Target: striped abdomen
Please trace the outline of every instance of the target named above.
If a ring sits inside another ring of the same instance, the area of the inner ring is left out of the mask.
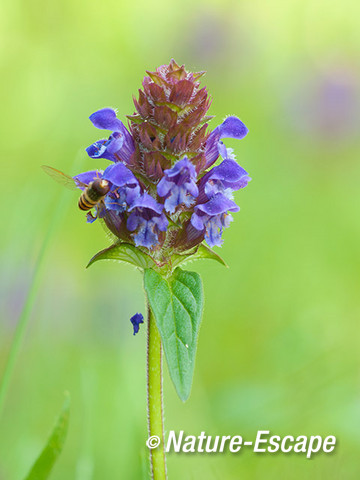
[[[87,187],[83,192],[79,199],[78,205],[81,210],[86,211],[91,209],[104,198],[107,193],[109,192],[110,188],[109,182],[108,181],[97,178],[87,186]]]

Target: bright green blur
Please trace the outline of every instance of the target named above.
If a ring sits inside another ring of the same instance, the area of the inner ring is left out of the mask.
[[[359,80],[360,6],[356,0],[191,1],[88,2],[83,0],[35,1],[2,0],[0,16],[1,116],[2,223],[0,241],[0,373],[4,368],[17,321],[59,199],[65,194],[68,205],[45,253],[42,276],[0,421],[0,480],[22,480],[42,449],[63,401],[63,391],[72,393],[71,420],[65,447],[50,479],[55,480],[141,480],[146,456],[146,327],[134,338],[129,318],[136,312],[145,313],[141,275],[129,266],[102,261],[85,270],[89,258],[109,244],[99,224],[88,225],[77,207],[77,195],[52,182],[39,167],[46,163],[70,174],[107,165],[88,158],[83,148],[103,136],[87,119],[92,112],[106,106],[117,107],[120,120],[133,113],[132,95],[136,95],[146,69],[153,69],[173,58],[193,70],[208,70],[204,81],[212,96],[213,128],[228,114],[237,114],[251,131],[243,141],[227,141],[254,180],[235,196],[242,209],[225,235],[223,248],[217,250],[231,267],[227,270],[213,261],[189,265],[203,276],[206,299],[191,397],[185,405],[178,399],[165,368],[165,428],[193,434],[243,435],[246,440],[254,440],[257,430],[270,430],[273,435],[336,435],[338,444],[334,453],[305,459],[305,455],[257,454],[242,449],[239,454],[168,455],[169,480],[357,479],[359,474],[360,422],[359,366],[360,172],[358,136],[360,120]]]

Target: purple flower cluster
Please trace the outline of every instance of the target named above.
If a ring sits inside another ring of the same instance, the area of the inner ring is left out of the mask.
[[[133,136],[116,116],[116,112],[108,107],[91,114],[90,119],[96,128],[112,131],[109,138],[97,141],[86,149],[89,156],[94,159],[103,158],[114,162],[103,171],[93,170],[77,175],[74,179],[87,185],[95,178],[103,178],[109,182],[110,190],[104,199],[102,211],[98,212],[98,216],[102,216],[109,227],[120,238],[151,250],[161,248],[165,242],[168,247],[171,243],[166,237],[170,223],[185,231],[190,229],[197,235],[199,244],[204,238],[210,246],[221,245],[223,229],[228,226],[232,219],[230,213],[237,212],[239,208],[233,199],[233,192],[246,186],[250,179],[247,173],[236,161],[231,149],[227,149],[221,139],[226,138],[242,139],[248,131],[244,124],[235,116],[230,116],[209,134],[201,150],[206,160],[201,170],[188,154],[179,154],[178,160],[172,162],[170,168],[164,168],[159,179],[155,180],[146,177],[146,167],[143,172],[134,167],[132,162],[137,146]],[[223,160],[219,165],[212,167],[220,154]]]

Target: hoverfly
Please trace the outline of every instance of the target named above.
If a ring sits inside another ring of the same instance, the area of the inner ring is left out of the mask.
[[[79,209],[83,211],[88,211],[95,207],[101,206],[104,207],[104,199],[111,187],[108,181],[98,177],[96,178],[88,184],[83,183],[75,177],[74,178],[52,167],[43,165],[43,170],[57,182],[72,190],[77,190],[77,188],[82,188],[83,190],[78,202]]]

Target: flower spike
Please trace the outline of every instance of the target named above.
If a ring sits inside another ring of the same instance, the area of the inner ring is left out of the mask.
[[[121,240],[146,250],[158,262],[168,262],[169,257],[188,250],[205,241],[211,246],[221,245],[223,232],[232,219],[230,214],[240,210],[233,198],[234,192],[245,187],[251,179],[246,170],[238,164],[232,151],[224,145],[223,138],[243,139],[249,130],[237,116],[229,116],[219,125],[211,131],[207,122],[212,118],[208,113],[211,101],[206,88],[199,85],[204,72],[193,73],[171,59],[170,64],[160,66],[154,71],[147,71],[137,98],[134,98],[135,112],[127,117],[129,121],[129,130],[125,127],[114,109],[108,107],[95,111],[89,118],[95,128],[110,131],[110,137],[96,141],[86,149],[89,156],[95,160],[101,158],[113,162],[103,171],[93,170],[77,176],[79,188],[83,188],[96,177],[108,181],[110,187],[95,215],[89,214],[87,220],[91,222],[99,216],[103,218],[110,231]],[[223,160],[219,165],[213,166],[220,155]]]

